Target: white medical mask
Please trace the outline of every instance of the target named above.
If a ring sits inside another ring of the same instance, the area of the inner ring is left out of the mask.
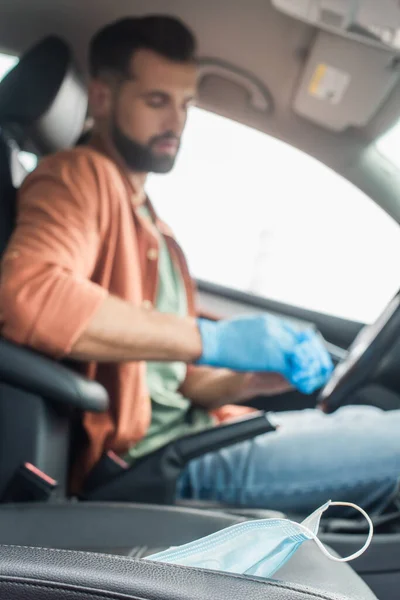
[[[313,540],[324,554],[331,560],[339,562],[346,562],[354,559],[361,555],[371,543],[373,532],[373,525],[370,518],[362,508],[350,503],[329,501],[314,512],[301,523],[297,523],[286,519],[270,519],[250,521],[233,526],[193,542],[158,553],[147,558],[149,560],[232,573],[256,576],[266,578],[270,577],[289,560],[304,541]],[[352,507],[361,512],[368,522],[370,528],[367,540],[362,548],[357,552],[346,558],[340,558],[330,554],[317,536],[322,514],[331,506],[347,506]]]

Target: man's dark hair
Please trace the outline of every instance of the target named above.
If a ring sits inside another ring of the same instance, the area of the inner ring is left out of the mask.
[[[151,50],[170,60],[178,62],[190,62],[195,60],[196,42],[194,35],[180,20],[168,16],[153,15],[144,17],[130,17],[119,20],[108,25],[96,33],[90,42],[89,59],[89,69],[92,77],[96,77],[105,72],[118,73],[124,75],[129,75],[129,63],[134,52],[141,49]]]

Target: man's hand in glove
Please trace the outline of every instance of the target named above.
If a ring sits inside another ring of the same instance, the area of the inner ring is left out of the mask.
[[[215,322],[199,319],[198,324],[202,340],[203,352],[197,364],[230,369],[236,371],[278,373],[302,393],[309,394],[321,387],[328,381],[333,369],[333,364],[323,342],[322,336],[311,328],[299,329],[286,320],[267,314],[253,316],[248,316]]]

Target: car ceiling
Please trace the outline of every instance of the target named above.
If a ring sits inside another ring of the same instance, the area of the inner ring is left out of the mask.
[[[293,109],[293,101],[313,47],[321,33],[312,27],[276,11],[268,0],[151,0],[2,0],[2,17],[0,23],[0,45],[5,50],[21,53],[42,36],[56,33],[70,42],[84,71],[88,40],[93,32],[102,25],[122,16],[156,13],[168,13],[182,18],[195,32],[199,41],[200,56],[227,63],[259,81],[268,91],[272,100],[272,108],[267,112],[248,110],[248,91],[226,80],[211,75],[203,80],[199,105],[255,127],[287,142],[314,156],[357,185],[400,223],[400,173],[377,152],[372,141],[395,123],[400,115],[400,84],[396,83],[382,100],[367,123],[339,131],[330,130],[296,113]],[[367,60],[370,48],[357,43],[357,48]],[[342,46],[347,41],[331,35],[331,41]]]

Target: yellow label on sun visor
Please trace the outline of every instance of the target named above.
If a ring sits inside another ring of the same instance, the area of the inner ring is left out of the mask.
[[[320,63],[316,68],[311,79],[308,90],[310,95],[319,100],[326,101],[333,105],[339,104],[342,100],[347,91],[351,81],[351,77],[349,73],[333,66],[322,63]]]
[[[316,69],[311,79],[309,87],[309,93],[312,95],[316,95],[321,81],[326,73],[327,69],[327,65],[325,64],[319,64]]]

